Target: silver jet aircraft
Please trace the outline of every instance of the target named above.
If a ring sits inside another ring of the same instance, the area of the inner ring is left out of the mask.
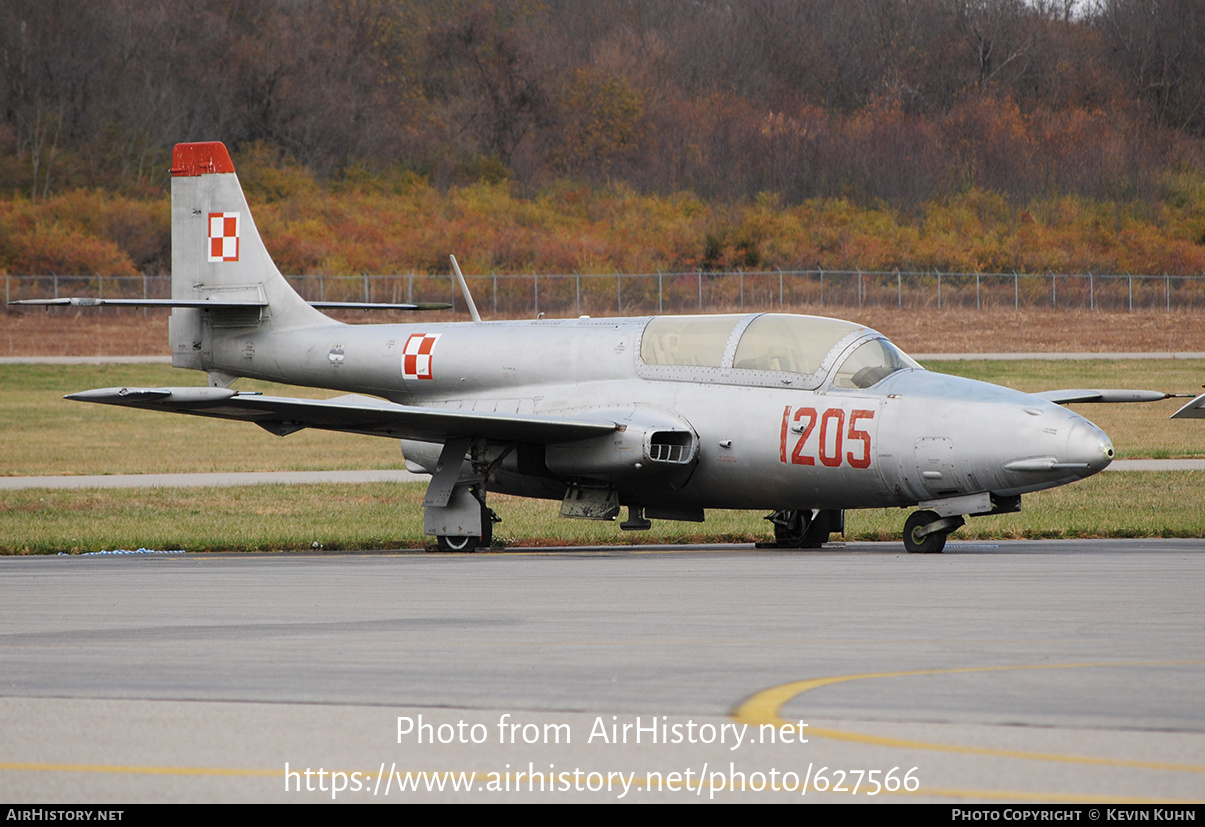
[[[811,549],[842,530],[846,508],[918,507],[904,524],[904,544],[909,552],[938,552],[967,516],[1017,511],[1023,494],[1073,482],[1103,470],[1115,455],[1109,437],[1088,420],[1055,404],[1085,401],[1137,401],[1164,398],[1164,394],[1138,391],[1060,391],[1036,395],[926,371],[878,332],[855,323],[827,318],[773,313],[481,322],[470,302],[474,322],[347,325],[329,318],[294,292],[273,263],[258,233],[226,149],[220,142],[176,145],[172,173],[172,299],[155,302],[75,299],[74,304],[171,305],[170,336],[173,366],[208,372],[207,387],[110,388],[71,394],[69,399],[253,422],[281,437],[308,427],[399,439],[409,468],[433,475],[424,500],[425,532],[447,551],[489,546],[496,516],[486,505],[486,491],[559,500],[563,517],[614,519],[627,507],[623,529],[647,529],[653,519],[702,521],[708,508],[768,510],[777,547]],[[230,388],[239,376],[349,392],[326,400],[272,397]]]

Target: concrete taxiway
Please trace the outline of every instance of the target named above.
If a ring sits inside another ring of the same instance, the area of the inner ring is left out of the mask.
[[[221,487],[268,484],[346,484],[380,482],[406,483],[411,482],[429,482],[430,476],[401,470],[367,469],[352,471],[300,471],[83,475],[27,476],[0,477],[0,490],[15,490],[37,488],[64,489],[108,488]],[[1115,460],[1105,471],[1178,471],[1205,470],[1205,459],[1163,459],[1159,460]]]
[[[814,552],[757,551],[748,546],[547,549],[460,556],[389,552],[321,555],[147,555],[0,559],[0,799],[12,802],[248,801],[667,800],[839,801],[869,800],[978,801],[1201,801],[1205,792],[1205,542],[1198,540],[951,543],[942,555],[907,555],[897,544],[849,543]]]

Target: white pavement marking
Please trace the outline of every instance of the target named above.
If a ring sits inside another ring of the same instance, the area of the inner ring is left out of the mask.
[[[363,470],[359,471],[303,471],[257,472],[144,474],[77,476],[20,476],[0,477],[0,490],[14,490],[34,488],[65,489],[110,488],[201,487],[226,487],[271,484],[350,484],[380,482],[429,482],[429,475],[417,474],[402,470]],[[1105,471],[1188,471],[1205,470],[1205,459],[1162,459],[1158,460],[1116,460]]]

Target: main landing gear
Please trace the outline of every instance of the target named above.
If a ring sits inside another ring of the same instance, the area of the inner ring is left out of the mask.
[[[942,518],[934,511],[924,510],[912,513],[906,521],[903,534],[905,549],[910,553],[940,553],[943,549],[948,535],[965,524],[965,519],[961,516],[953,516]]]
[[[774,544],[758,544],[758,548],[778,548],[811,549],[820,548],[833,532],[840,532],[844,530],[844,512],[837,510],[799,509],[778,511],[766,517],[773,524],[775,540]]]
[[[479,486],[457,486],[451,498],[450,508],[455,509],[459,512],[459,521],[445,522],[444,526],[454,525],[455,534],[436,534],[438,550],[442,552],[472,552],[480,548],[489,548],[492,542],[492,531],[494,523],[502,522],[496,513],[485,505],[485,493]],[[473,533],[458,533],[467,530]]]
[[[490,463],[485,455],[484,446],[475,446],[469,437],[455,437],[446,441],[436,462],[424,501],[424,534],[436,537],[438,549],[445,552],[470,552],[491,545],[493,524],[501,520],[486,505],[486,480],[492,467],[510,450],[505,450]]]

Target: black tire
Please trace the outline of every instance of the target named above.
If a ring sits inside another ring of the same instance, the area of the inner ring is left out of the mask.
[[[775,542],[778,547],[785,548],[813,549],[821,547],[823,543],[828,541],[831,531],[832,520],[828,511],[822,510],[812,519],[810,511],[793,510],[779,513],[786,524],[775,522],[774,526]]]
[[[479,544],[480,538],[475,536],[437,536],[438,550],[442,552],[461,553],[475,551]]]
[[[799,548],[819,549],[824,543],[828,541],[832,530],[832,521],[829,512],[821,509],[810,522],[803,534]]]
[[[481,505],[481,534],[474,536],[437,536],[438,550],[442,552],[459,553],[470,553],[475,551],[479,548],[487,548],[491,546],[493,524],[497,519],[491,510],[482,502],[480,497],[474,491],[474,496]]]
[[[915,512],[909,516],[905,523],[903,541],[908,553],[939,553],[943,550],[948,534],[944,532],[937,532],[924,537],[916,536],[917,531],[939,519],[938,513],[926,510]]]
[[[796,510],[782,511],[775,514],[774,529],[775,544],[779,547],[786,548],[797,548],[805,535],[802,512]]]

